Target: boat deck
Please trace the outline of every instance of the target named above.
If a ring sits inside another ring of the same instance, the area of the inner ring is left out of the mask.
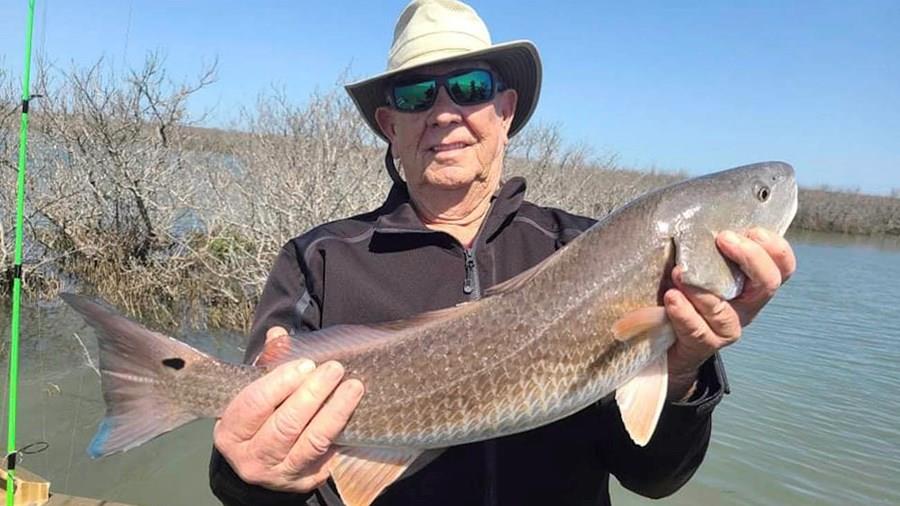
[[[53,492],[51,483],[50,500],[41,506],[135,506],[128,504],[99,499],[79,497]],[[17,470],[17,478],[33,481],[45,481],[41,476],[20,467]],[[5,494],[5,489],[0,489],[0,494]]]

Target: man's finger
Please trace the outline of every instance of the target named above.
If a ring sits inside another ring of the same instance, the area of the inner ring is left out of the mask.
[[[264,376],[258,379],[243,389],[227,406],[218,425],[218,431],[229,433],[239,440],[248,440],[253,437],[264,423],[282,402],[287,398],[302,384],[305,377],[315,368],[315,364],[307,358],[283,364]]]
[[[709,342],[711,332],[706,322],[683,293],[677,289],[670,289],[665,293],[664,302],[668,318],[680,342],[692,348],[711,346]]]
[[[767,300],[772,297],[782,283],[781,271],[767,251],[760,244],[729,231],[725,231],[717,236],[717,244],[724,254],[738,265],[747,278],[747,285],[739,298],[747,300]]]
[[[342,383],[309,423],[286,458],[284,463],[292,469],[303,469],[317,459],[322,459],[327,456],[334,441],[343,430],[362,397],[364,390],[363,384],[359,380],[351,379]]]
[[[274,339],[284,336],[289,335],[286,329],[282,327],[278,326],[274,326],[269,329],[266,333],[266,343],[267,343]]]
[[[786,239],[780,236],[761,228],[757,227],[752,229],[748,232],[748,237],[763,247],[773,260],[779,269],[782,279],[782,285],[791,277],[796,270],[797,264],[797,260],[792,248]]]
[[[268,460],[280,461],[284,459],[299,436],[338,385],[343,377],[344,369],[338,362],[330,361],[321,365],[312,373],[303,382],[265,422],[254,437],[254,446]]]
[[[739,316],[730,304],[716,295],[710,292],[683,285],[681,278],[681,268],[677,266],[673,269],[672,277],[676,286],[692,305],[694,310],[700,315],[712,332],[723,338],[730,339],[737,338],[741,333]]]

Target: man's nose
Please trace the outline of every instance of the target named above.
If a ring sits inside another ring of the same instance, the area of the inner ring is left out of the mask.
[[[442,85],[438,90],[438,94],[429,112],[429,124],[437,126],[442,126],[461,121],[462,117],[462,112],[460,108],[450,97],[446,89]]]

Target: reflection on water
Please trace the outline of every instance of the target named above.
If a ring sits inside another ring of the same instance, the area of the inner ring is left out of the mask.
[[[900,311],[900,244],[895,240],[868,240],[821,234],[794,234],[791,238],[800,261],[797,274],[748,331],[743,341],[724,353],[733,393],[725,399],[715,413],[713,440],[705,463],[687,486],[662,504],[683,505],[814,505],[900,505]],[[93,335],[77,316],[62,307],[23,314],[22,379],[20,398],[20,444],[43,439],[51,444],[49,452],[27,458],[24,465],[51,479],[56,491],[147,505],[218,505],[208,490],[206,472],[211,440],[211,421],[197,422],[123,455],[92,461],[84,453],[103,411],[97,375],[88,367],[85,352],[72,333],[82,337],[91,353],[97,353]],[[181,333],[180,337],[204,350],[237,361],[241,355],[239,335],[207,336]],[[652,504],[614,485],[614,504],[629,506]]]

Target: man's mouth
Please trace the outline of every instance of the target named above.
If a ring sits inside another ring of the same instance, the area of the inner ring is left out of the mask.
[[[436,145],[431,147],[429,151],[436,152],[441,152],[464,148],[467,147],[467,144],[463,142],[456,142],[454,143],[449,143]]]

